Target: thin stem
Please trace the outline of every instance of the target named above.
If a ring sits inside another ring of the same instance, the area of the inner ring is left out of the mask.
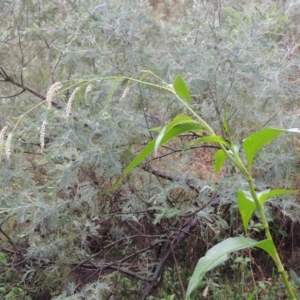
[[[0,232],[7,238],[9,242],[12,246],[15,252],[18,253],[19,253],[19,251],[16,246],[15,244],[8,234],[7,234],[3,231],[1,226],[3,225],[1,223],[0,228]]]
[[[261,204],[260,204],[259,200],[255,191],[255,187],[254,186],[252,177],[250,176],[249,180],[248,178],[248,183],[251,195],[254,201],[262,222],[263,226],[264,227],[267,239],[273,240],[271,235],[268,222]]]
[[[296,300],[296,298],[292,287],[289,281],[283,265],[279,256],[272,237],[267,219],[262,206],[256,194],[253,179],[250,173],[244,165],[240,158],[239,154],[234,145],[230,145],[229,151],[223,144],[219,144],[228,157],[232,162],[243,174],[245,178],[248,182],[250,192],[254,201],[262,222],[265,232],[267,239],[272,241],[274,248],[274,253],[273,258],[279,272],[282,278],[288,293],[290,299]],[[180,101],[199,121],[204,127],[207,133],[211,135],[215,135],[214,131],[211,128],[198,114],[194,112],[192,108],[189,107],[185,101],[184,101],[173,91],[175,95]]]
[[[273,259],[282,278],[288,293],[290,299],[295,300],[296,300],[296,296],[295,295],[292,287],[288,279],[287,273],[285,272],[284,267],[282,263],[276,248],[272,237],[267,219],[261,204],[260,203],[254,188],[253,180],[250,175],[250,179],[248,181],[250,192],[255,202],[257,210],[258,210],[265,232],[267,239],[272,241],[272,243],[274,246],[274,250]]]
[[[177,273],[178,277],[182,292],[182,299],[185,299],[186,295],[185,296],[185,291],[184,287],[180,274],[180,272],[178,264],[174,251],[172,243],[168,237],[169,241],[170,247],[173,257]]]

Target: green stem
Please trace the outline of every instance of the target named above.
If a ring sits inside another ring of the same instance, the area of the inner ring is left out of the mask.
[[[272,243],[274,246],[274,256],[273,258],[275,263],[284,283],[290,299],[297,300],[292,287],[288,279],[287,273],[285,272],[284,267],[279,256],[272,237],[267,219],[262,206],[260,203],[256,193],[252,177],[248,170],[244,165],[240,158],[239,154],[233,145],[230,146],[230,150],[226,149],[226,148],[223,144],[219,144],[220,146],[234,165],[241,171],[248,182],[250,191],[261,219],[265,232],[267,239],[272,241]],[[174,93],[176,97],[197,120],[202,124],[206,132],[210,135],[215,135],[214,131],[190,106],[177,95],[174,91],[170,89],[170,91]]]
[[[272,243],[274,246],[274,261],[281,276],[287,290],[290,299],[297,300],[292,287],[288,279],[287,273],[285,272],[284,267],[279,256],[272,237],[267,219],[262,206],[260,203],[256,193],[252,177],[247,169],[241,160],[239,155],[232,144],[230,151],[223,145],[219,144],[228,157],[234,164],[243,174],[248,182],[250,191],[261,219],[265,232],[267,239],[272,241]],[[204,126],[207,131],[210,135],[215,135],[214,131],[210,127],[203,119],[199,116],[184,102],[176,95],[179,99],[192,114],[197,117],[197,118]]]
[[[255,191],[255,187],[254,186],[252,177],[249,174],[247,180],[248,181],[250,192],[253,198],[260,216],[263,226],[264,227],[267,239],[271,239],[272,241],[272,237],[269,229],[269,225],[263,209],[261,204],[260,204],[259,200]]]
[[[281,276],[287,290],[290,299],[295,300],[296,300],[296,296],[295,295],[292,287],[288,279],[287,273],[285,272],[284,267],[282,263],[276,248],[272,237],[267,219],[264,211],[262,205],[261,205],[257,196],[251,175],[248,175],[247,181],[248,181],[250,192],[253,198],[255,203],[263,225],[267,239],[272,241],[272,243],[274,246],[274,255],[273,259]]]
[[[247,181],[249,185],[250,192],[253,198],[264,228],[267,239],[271,241],[274,246],[274,252],[273,259],[281,276],[287,290],[290,299],[297,300],[292,287],[288,279],[287,273],[285,272],[284,267],[279,256],[272,237],[267,219],[262,206],[260,203],[256,193],[252,177],[248,169],[244,165],[234,145],[228,145],[230,149],[226,148],[223,144],[219,144],[222,149],[230,160],[242,173]],[[141,80],[133,78],[124,77],[124,79],[134,82],[154,87],[173,93],[175,96],[184,106],[199,122],[203,127],[204,131],[209,135],[214,136],[215,134],[213,130],[192,108],[182,99],[177,94],[172,87],[168,86],[169,85],[162,86]],[[144,78],[148,72],[142,71],[144,74],[142,78]]]

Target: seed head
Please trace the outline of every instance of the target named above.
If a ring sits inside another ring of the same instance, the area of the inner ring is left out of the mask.
[[[127,86],[126,89],[124,91],[120,100],[121,101],[125,98],[129,90],[129,89]]]
[[[92,86],[93,85],[89,84],[86,89],[85,94],[86,95],[91,91],[92,87]]]
[[[87,100],[87,96],[90,91],[91,91],[92,87],[92,86],[93,85],[89,84],[86,89],[85,92],[85,97],[84,95],[85,102]]]
[[[67,121],[71,112],[72,103],[74,99],[76,94],[79,90],[81,88],[77,87],[72,93],[68,101],[66,109],[66,119]]]
[[[48,107],[48,109],[50,109],[52,105],[52,99],[56,92],[62,88],[62,84],[59,82],[55,82],[49,89],[47,93],[46,100]]]
[[[40,132],[40,142],[41,152],[42,154],[45,144],[45,133],[46,121],[44,120],[41,127]]]
[[[11,147],[12,133],[9,133],[9,134],[6,141],[5,146],[5,154],[8,161],[11,155]]]
[[[4,140],[4,135],[7,129],[7,126],[3,127],[3,128],[0,133],[0,151],[1,151],[3,146]]]

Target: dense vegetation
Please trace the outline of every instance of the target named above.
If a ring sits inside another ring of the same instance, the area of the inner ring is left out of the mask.
[[[300,5],[295,1],[269,1],[199,0],[147,1],[139,0],[83,1],[5,0],[0,3],[1,30],[0,63],[0,175],[0,299],[183,299],[189,279],[199,259],[214,245],[228,237],[236,237],[245,234],[237,207],[237,190],[246,187],[244,176],[228,162],[217,175],[213,170],[214,156],[220,147],[215,143],[199,144],[187,147],[202,134],[194,130],[183,134],[158,149],[157,153],[134,169],[116,189],[116,184],[131,161],[157,134],[158,130],[177,115],[190,113],[166,90],[178,74],[186,81],[191,95],[191,107],[219,134],[224,136],[224,116],[228,124],[231,139],[239,146],[245,137],[265,127],[287,128],[300,127],[299,88],[299,59]],[[271,259],[256,250],[244,250],[234,254],[225,264],[208,273],[192,299],[285,299],[285,291]],[[256,158],[253,174],[258,191],[273,188],[299,189],[299,135],[287,135],[270,143]],[[278,250],[290,276],[290,280],[299,296],[299,228],[300,214],[299,199],[294,195],[284,195],[266,204],[265,209]],[[263,238],[262,225],[255,214],[247,236],[259,239]]]

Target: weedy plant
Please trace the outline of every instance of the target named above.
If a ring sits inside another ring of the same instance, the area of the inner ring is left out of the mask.
[[[149,84],[168,91],[176,97],[191,115],[178,115],[167,125],[162,128],[155,128],[159,133],[156,138],[150,141],[140,153],[128,166],[125,170],[122,178],[118,182],[117,186],[122,179],[147,157],[154,152],[156,154],[160,146],[183,133],[191,131],[196,131],[201,132],[204,136],[194,141],[192,145],[186,145],[189,147],[202,143],[217,143],[220,147],[215,156],[215,172],[219,172],[227,159],[235,166],[244,177],[248,184],[248,190],[237,190],[238,202],[238,207],[243,223],[246,236],[247,234],[248,224],[255,210],[257,210],[259,216],[265,232],[265,239],[260,241],[244,236],[227,238],[210,249],[198,262],[190,279],[186,294],[186,299],[188,299],[192,293],[199,285],[206,272],[225,262],[229,257],[230,253],[244,249],[256,247],[266,251],[274,261],[281,276],[290,299],[296,299],[296,297],[273,240],[266,215],[263,208],[266,201],[271,199],[276,196],[292,194],[297,192],[297,190],[282,189],[269,189],[261,191],[257,191],[252,174],[252,169],[255,157],[262,148],[285,132],[296,133],[300,133],[300,129],[296,128],[287,129],[267,128],[262,129],[246,137],[243,141],[242,148],[237,146],[231,137],[226,114],[224,114],[223,121],[223,135],[217,135],[211,127],[191,107],[191,99],[188,88],[182,77],[177,76],[172,85],[159,86],[141,81],[141,83]]]
[[[101,272],[98,286],[88,281],[90,274],[84,275],[79,271],[81,263],[99,251],[98,266],[106,267],[113,261],[124,275],[139,262],[135,277],[146,276],[141,288],[134,280],[130,285],[127,279],[115,281],[117,297],[124,292],[139,288],[146,290],[144,298],[153,292],[145,289],[150,279],[153,284],[151,269],[162,264],[156,254],[161,246],[151,241],[159,239],[167,253],[171,250],[165,232],[172,242],[188,217],[196,215],[196,206],[207,203],[207,190],[215,190],[226,204],[231,205],[238,186],[244,187],[243,175],[253,186],[252,175],[259,195],[252,190],[239,192],[239,205],[247,231],[253,233],[255,224],[246,225],[258,203],[261,208],[268,197],[293,191],[266,191],[271,184],[292,188],[297,174],[292,166],[297,140],[285,144],[279,139],[255,158],[255,171],[251,167],[255,151],[284,131],[269,130],[259,131],[264,126],[299,127],[299,60],[295,51],[299,35],[289,21],[292,12],[293,20],[299,20],[295,1],[255,1],[215,0],[163,1],[166,9],[155,1],[79,1],[2,1],[0,5],[1,24],[0,71],[1,90],[0,133],[0,219],[1,251],[7,254],[6,262],[0,265],[1,288],[8,294],[13,286],[26,289],[28,295],[63,294],[62,298],[90,298],[92,292],[107,295],[106,282],[110,287],[115,284],[106,273]],[[192,245],[184,244],[178,258],[178,271],[174,268],[169,278],[164,273],[162,286],[156,299],[184,298],[184,285],[194,263],[195,252],[204,253],[212,240],[204,239],[202,227]],[[147,165],[165,170],[160,176],[145,170],[135,170],[121,188],[113,193],[113,187],[128,164],[131,169],[153,152],[157,152],[157,157],[147,161]],[[217,145],[204,149],[200,143],[219,143],[221,148],[216,155],[216,170],[220,170],[227,157],[233,162],[217,180],[209,172],[211,164],[193,161],[208,154],[209,162]],[[193,152],[180,150],[187,139],[199,139],[199,135],[184,134],[167,145],[170,149],[157,148],[175,136],[189,130],[202,132],[205,137],[196,141]],[[299,211],[291,196],[287,202],[272,201],[295,223],[300,221]],[[226,253],[217,262],[225,260],[231,251],[254,245],[254,240],[231,239]],[[189,291],[197,285],[204,273],[203,263],[215,261],[216,257],[210,251],[192,278]],[[187,170],[198,186],[207,188],[200,194],[186,185],[185,176],[180,176]],[[267,237],[260,245],[277,259],[272,240]],[[214,240],[225,238],[219,231],[227,221],[223,214],[222,223],[214,233]],[[134,163],[130,165],[134,155],[151,139],[150,143]],[[226,234],[236,236],[239,220],[236,227],[232,222]],[[243,148],[238,146],[244,137],[257,130],[257,135],[246,138]],[[165,125],[171,119],[171,123],[164,128],[156,128],[158,138],[149,128]],[[174,94],[182,98],[184,105],[172,100]],[[173,85],[167,85],[180,73],[186,84],[178,76]],[[204,211],[206,227],[210,209]],[[95,261],[91,261],[90,268],[94,273]],[[139,236],[141,223],[145,236]],[[191,256],[186,255],[189,246],[193,252]],[[292,35],[290,42],[286,37],[287,31]],[[80,285],[80,275],[84,277],[84,285]],[[174,173],[170,181],[165,176]],[[10,267],[16,261],[18,269]],[[176,227],[176,234],[168,230]],[[117,271],[111,268],[109,275]],[[21,293],[17,288],[12,293]]]

